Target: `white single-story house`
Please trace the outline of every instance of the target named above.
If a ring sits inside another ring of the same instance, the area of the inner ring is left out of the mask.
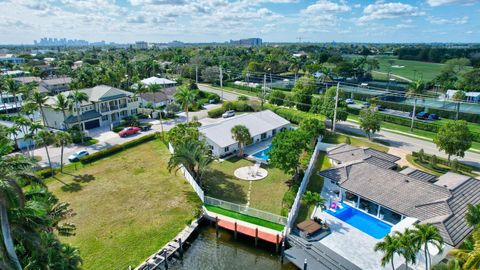
[[[147,107],[148,104],[151,104],[155,107],[159,107],[167,105],[173,102],[174,102],[174,96],[176,92],[176,87],[169,87],[163,89],[159,92],[154,93],[152,92],[142,93],[138,95],[140,99],[140,107]]]
[[[140,82],[148,86],[149,85],[156,84],[160,85],[165,88],[171,87],[175,87],[177,84],[177,82],[173,80],[171,80],[164,78],[160,78],[153,76],[142,80]]]
[[[465,91],[466,100],[464,101],[470,102],[474,102],[479,103],[480,101],[480,92],[467,92]],[[448,100],[452,100],[454,95],[460,90],[447,90],[445,94],[445,98]]]
[[[243,125],[247,127],[252,137],[252,144],[255,144],[273,137],[277,133],[283,130],[290,128],[290,122],[269,110],[265,110],[259,112],[241,115],[233,117],[215,124],[204,126],[199,128],[202,137],[208,144],[214,156],[223,157],[235,153],[239,150],[239,143],[232,138],[231,129],[237,125]]]

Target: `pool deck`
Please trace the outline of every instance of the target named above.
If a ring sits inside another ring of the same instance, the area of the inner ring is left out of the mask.
[[[254,156],[253,155],[267,148],[271,145],[272,139],[273,138],[269,138],[269,139],[264,140],[248,146],[245,149],[245,154],[247,155],[248,159],[254,160],[259,162],[266,163],[266,161],[262,159],[260,159]]]

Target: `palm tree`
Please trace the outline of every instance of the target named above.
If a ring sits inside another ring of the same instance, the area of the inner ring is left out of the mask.
[[[398,237],[399,239],[399,244],[400,246],[399,253],[405,260],[405,264],[407,270],[408,268],[408,264],[411,263],[415,264],[416,262],[416,254],[419,250],[418,246],[416,244],[413,240],[413,233],[411,229],[404,229],[406,230],[402,233],[401,233],[397,231],[394,233],[394,237]]]
[[[201,179],[203,174],[206,170],[208,165],[213,159],[208,149],[204,143],[200,141],[194,140],[188,140],[184,141],[181,141],[176,144],[174,152],[171,156],[168,163],[167,167],[170,172],[173,170],[178,171],[182,164],[192,176],[196,180],[199,185],[201,185]]]
[[[438,264],[432,266],[431,270],[462,270],[462,268],[459,261],[456,259],[449,259],[447,263],[444,263],[442,262]]]
[[[461,248],[453,249],[448,253],[458,259],[464,270],[476,269],[480,269],[480,229],[475,229],[471,237],[471,241],[468,241],[468,243],[464,243]]]
[[[17,114],[20,115],[20,111],[18,108],[18,104],[17,95],[20,91],[20,87],[18,83],[13,80],[13,79],[10,78],[5,81],[5,88],[7,92],[13,96],[14,100],[15,107],[17,110]]]
[[[311,206],[315,206],[320,204],[320,206],[323,210],[325,208],[325,204],[324,206],[326,200],[322,197],[321,197],[319,193],[315,192],[307,191],[302,195],[302,203],[310,207]]]
[[[236,125],[231,129],[232,137],[234,140],[238,142],[239,146],[239,152],[238,156],[243,158],[245,144],[246,145],[252,143],[252,139],[249,130],[246,126],[242,125]]]
[[[48,149],[48,146],[53,144],[54,142],[54,134],[49,131],[43,130],[42,130],[37,133],[36,137],[38,144],[43,146],[44,147],[46,152],[49,165],[51,172],[52,176],[54,173],[53,168],[50,157]]]
[[[415,224],[415,230],[412,231],[413,235],[413,240],[417,245],[418,250],[423,246],[425,259],[425,264],[426,270],[428,270],[431,263],[431,257],[428,249],[428,245],[431,244],[435,246],[438,249],[439,253],[443,251],[443,240],[439,232],[438,228],[430,224]]]
[[[194,105],[195,105],[195,100],[196,96],[195,92],[191,91],[191,90],[184,86],[179,89],[179,90],[175,95],[175,97],[176,101],[180,103],[183,109],[186,113],[186,120],[187,124],[189,122],[189,118],[188,114],[189,110],[189,106]]]
[[[56,97],[55,105],[54,106],[54,110],[61,111],[63,116],[64,129],[67,130],[68,130],[68,126],[66,122],[66,112],[71,110],[72,105],[71,100],[61,93],[59,93]]]
[[[2,76],[1,78],[0,76],[0,98],[2,101],[2,105],[3,109],[6,109],[6,103],[4,98],[3,95],[5,90],[6,92],[6,78]]]
[[[379,242],[375,245],[374,250],[375,252],[379,251],[383,252],[383,256],[381,260],[381,266],[383,267],[389,263],[391,264],[392,270],[395,270],[394,260],[395,254],[400,255],[400,238],[396,236],[391,236],[387,234],[384,238],[383,241]]]
[[[46,105],[46,101],[48,100],[48,97],[44,96],[44,95],[37,91],[34,91],[31,96],[30,99],[30,100],[40,112],[42,117],[44,126],[48,127],[49,126],[46,118],[45,115],[43,107],[47,106]]]
[[[294,81],[296,84],[298,72],[300,68],[300,62],[298,58],[296,57],[292,57],[290,58],[289,59],[289,64],[290,62],[289,70],[294,72],[295,78],[294,76]]]
[[[70,98],[75,105],[77,117],[77,121],[79,128],[81,138],[81,142],[83,145],[84,141],[83,129],[82,125],[81,120],[80,114],[81,116],[81,106],[82,102],[87,101],[88,101],[88,95],[84,92],[82,92],[78,90],[75,90],[67,97]]]
[[[42,126],[39,122],[35,122],[31,121],[30,120],[27,133],[25,133],[24,139],[33,141],[33,144],[32,149],[30,155],[32,157],[34,157],[34,152],[36,145],[36,144],[35,140],[37,132],[43,128],[43,124]],[[29,151],[29,147],[27,147],[27,151]]]
[[[422,93],[424,89],[424,85],[422,81],[420,80],[418,80],[411,83],[410,84],[407,91],[405,95],[408,97],[413,98],[414,98],[414,103],[411,121],[411,126],[410,130],[413,131],[414,117],[415,119],[416,109],[416,105],[417,99],[416,97]]]
[[[63,174],[63,157],[64,147],[69,144],[73,143],[73,140],[71,134],[67,132],[59,131],[60,132],[56,132],[54,136],[54,143],[56,147],[61,147],[61,155],[60,160],[61,158],[61,170],[60,170]]]
[[[480,204],[476,205],[468,204],[467,207],[467,212],[465,216],[465,218],[468,224],[471,226],[476,228],[479,227],[480,223]]]

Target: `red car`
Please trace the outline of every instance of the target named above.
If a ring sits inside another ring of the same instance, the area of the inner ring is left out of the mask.
[[[124,137],[135,134],[141,131],[142,130],[138,127],[126,127],[118,133],[120,137]]]

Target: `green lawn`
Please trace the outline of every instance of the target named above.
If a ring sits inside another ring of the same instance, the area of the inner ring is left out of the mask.
[[[368,139],[359,138],[337,133],[333,134],[329,133],[324,138],[322,142],[332,144],[336,144],[345,143],[348,136],[350,139],[351,145],[355,146],[364,147],[368,147],[379,150],[379,151],[388,152],[389,147],[374,142],[368,141]]]
[[[443,64],[426,62],[406,60],[400,60],[394,56],[374,56],[379,62],[380,69],[378,71],[386,73],[390,72],[397,75],[407,78],[411,80],[417,79],[421,79],[424,81],[430,81],[434,79],[441,71],[444,65]],[[392,66],[389,62],[389,60],[395,61]],[[391,67],[393,66],[404,66],[402,67]]]
[[[330,168],[332,166],[325,152],[320,152],[316,162],[306,190],[309,191],[320,193],[323,187],[323,177],[318,175],[317,172]],[[301,203],[299,212],[296,219],[296,224],[303,221],[310,217],[313,211],[314,207],[310,207]]]
[[[433,167],[429,164],[426,162],[420,162],[417,158],[410,154],[406,156],[406,158],[409,163],[427,172],[435,175],[440,176],[452,170],[451,169],[451,168],[447,166],[440,164],[435,165],[435,167]],[[474,173],[469,172],[460,170],[458,173],[472,177],[476,178],[478,175]]]
[[[279,231],[283,230],[285,226],[280,224],[275,223],[265,220],[250,216],[246,215],[240,213],[225,209],[215,206],[209,205],[205,205],[205,208],[210,211],[215,213],[233,218],[254,224],[264,227]]]
[[[184,180],[181,174],[175,175],[170,173],[166,170],[169,154],[168,150],[158,139],[124,151],[115,155],[85,166],[79,166],[78,170],[74,172],[74,166],[68,166],[69,174],[57,175],[60,180],[72,185],[67,188],[62,184],[52,179],[47,180],[49,188],[62,201],[70,203],[75,215],[66,221],[77,225],[76,235],[72,237],[63,237],[62,240],[79,247],[83,263],[83,269],[126,269],[130,266],[135,267],[163,246],[179,233],[201,211],[201,203],[189,184]],[[83,176],[79,182],[78,176]]]
[[[210,164],[210,170],[206,173],[203,181],[203,185],[206,195],[212,197],[239,204],[246,204],[248,200],[247,198],[249,191],[249,181],[241,180],[237,179],[234,175],[234,171],[238,168],[246,166],[251,166],[255,163],[241,158],[233,157],[222,162],[214,162]],[[268,172],[268,176],[262,180],[256,181],[252,181],[252,185],[250,193],[250,207],[280,215],[282,207],[282,199],[285,193],[289,188],[288,183],[292,176],[284,174],[281,170],[266,165],[262,165]]]

